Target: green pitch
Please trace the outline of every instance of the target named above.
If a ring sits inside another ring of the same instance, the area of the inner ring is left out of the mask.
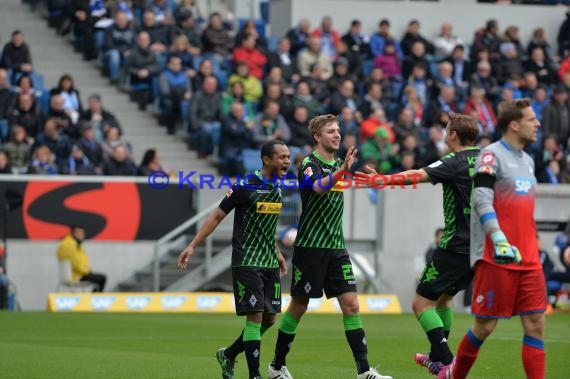
[[[234,340],[243,324],[243,319],[231,315],[151,314],[0,313],[0,378],[167,378],[214,379],[222,377],[214,354],[218,348],[226,346]],[[355,378],[354,363],[343,333],[341,316],[308,314],[302,322],[293,349],[288,358],[288,367],[296,379],[337,379]],[[380,365],[380,370],[398,379],[432,378],[425,369],[415,365],[412,358],[414,353],[427,351],[427,342],[413,315],[363,316],[371,365]],[[501,322],[493,335],[484,345],[470,377],[479,379],[508,379],[524,377],[520,356],[522,334],[519,319]],[[559,313],[547,317],[546,340],[547,362],[547,378],[569,378],[568,357],[570,350],[570,314]],[[267,332],[262,341],[262,375],[272,356],[277,330],[275,326]],[[471,317],[458,314],[450,338],[452,350],[456,350],[459,341],[471,322]],[[247,366],[242,353],[236,366],[236,379],[247,379]]]

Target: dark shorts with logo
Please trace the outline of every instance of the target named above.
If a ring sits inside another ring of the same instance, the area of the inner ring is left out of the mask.
[[[442,294],[454,295],[468,287],[472,280],[473,276],[473,272],[470,266],[470,256],[467,254],[460,254],[444,250],[438,247],[433,255],[432,259],[425,267],[416,290],[417,294],[433,301],[437,300]]]
[[[291,295],[298,297],[319,298],[323,296],[323,290],[327,298],[336,297],[345,293],[357,291],[356,280],[353,273],[351,261],[348,253],[346,249],[331,249],[315,248],[295,247],[294,250],[292,264],[293,268],[292,275]]]
[[[232,272],[235,306],[237,315],[244,315],[252,312],[277,313],[281,313],[281,289],[280,272],[279,268],[270,268],[243,266],[232,267]]]

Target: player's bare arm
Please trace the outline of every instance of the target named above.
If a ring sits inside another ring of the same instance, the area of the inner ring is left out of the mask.
[[[278,245],[277,240],[276,242],[276,253],[279,264],[281,277],[282,277],[286,276],[288,272],[288,268],[286,260],[281,251]]]
[[[374,169],[367,165],[362,168],[362,171],[357,171],[355,175],[355,180],[358,188],[365,188],[378,187],[383,188],[388,185],[395,184],[409,185],[410,184],[425,183],[429,181],[429,176],[425,170],[421,169],[413,170],[409,170],[395,174],[389,175],[381,175]]]

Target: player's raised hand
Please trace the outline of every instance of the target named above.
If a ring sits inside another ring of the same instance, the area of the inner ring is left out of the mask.
[[[182,269],[182,270],[186,269],[188,263],[194,251],[194,247],[193,247],[189,245],[182,251],[179,257],[178,262],[178,268]]]
[[[515,263],[520,264],[522,263],[522,257],[518,248],[508,242],[505,236],[500,230],[491,234],[491,238],[494,245],[494,249],[493,258],[496,263],[503,264]]]
[[[356,171],[354,176],[356,188],[369,188],[373,187],[373,183],[374,177],[378,175],[377,171],[369,166],[365,165],[360,169],[363,171]]]
[[[357,156],[358,151],[355,146],[353,146],[349,148],[345,157],[342,169],[345,171],[349,170],[352,166]]]

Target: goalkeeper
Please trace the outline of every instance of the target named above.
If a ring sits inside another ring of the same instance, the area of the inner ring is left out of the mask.
[[[502,139],[490,145],[482,151],[475,165],[474,191],[471,218],[471,261],[475,268],[472,309],[475,319],[473,325],[461,341],[454,363],[440,372],[438,378],[464,379],[477,358],[480,347],[496,326],[499,319],[520,315],[524,331],[522,351],[523,366],[527,379],[545,379],[545,356],[543,335],[545,319],[544,314],[546,306],[546,288],[538,251],[534,218],[534,196],[536,183],[533,159],[522,149],[536,140],[539,123],[528,99],[501,102],[499,106],[498,125],[503,135]],[[513,377],[522,375],[513,373]]]

